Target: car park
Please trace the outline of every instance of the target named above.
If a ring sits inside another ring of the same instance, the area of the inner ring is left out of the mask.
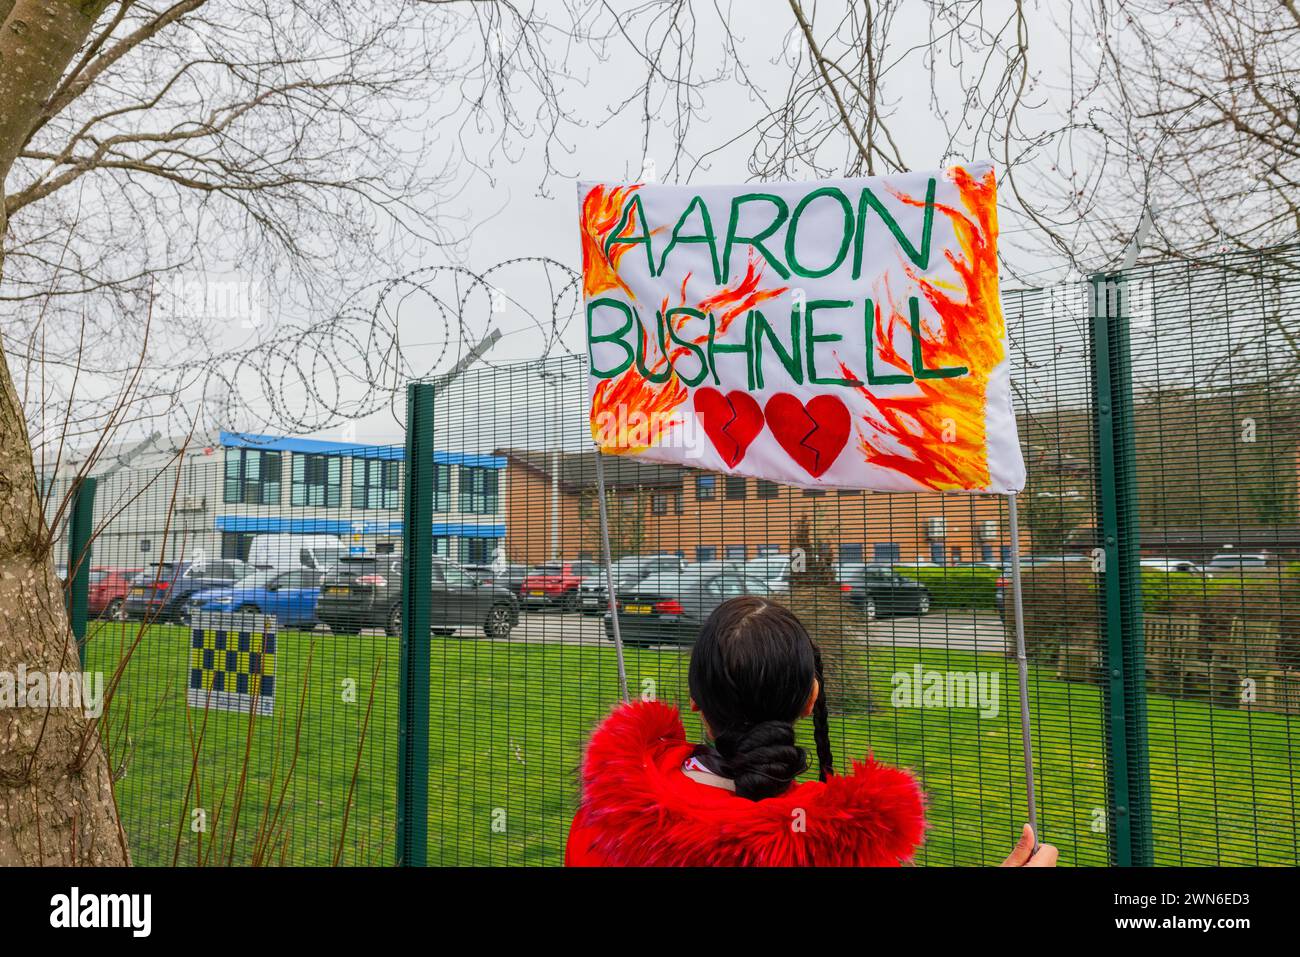
[[[355,634],[364,629],[382,628],[391,636],[402,634],[402,562],[396,555],[371,555],[367,556],[344,556],[324,575],[316,611],[318,619],[336,633]],[[455,563],[439,558],[433,561],[431,570],[430,625],[433,634],[450,635],[459,627],[478,627],[490,638],[506,638],[518,622],[519,606],[516,597],[501,586],[483,582]]]
[[[245,577],[251,570],[245,562],[234,559],[215,559],[204,562],[162,562],[149,565],[133,578],[122,607],[122,614],[127,618],[161,622],[172,621],[185,623],[191,596],[207,589],[230,586]]]
[[[626,588],[616,590],[617,612],[621,638],[627,645],[645,648],[657,644],[685,644],[694,642],[704,621],[725,600],[745,594],[766,595],[772,594],[768,582],[736,568],[717,569],[692,564],[679,572],[650,576]],[[606,636],[613,640],[612,616],[606,612],[604,624]]]
[[[187,619],[193,622],[196,612],[232,612],[262,614],[275,617],[280,627],[312,628],[317,624],[316,609],[323,573],[313,569],[303,568],[287,572],[261,571],[249,575],[230,586],[205,590],[195,593],[190,599]]]

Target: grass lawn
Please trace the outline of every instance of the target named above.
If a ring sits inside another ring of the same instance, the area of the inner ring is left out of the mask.
[[[279,635],[274,714],[252,720],[242,714],[187,708],[188,631],[175,626],[147,628],[124,677],[107,722],[111,756],[119,776],[117,796],[136,864],[206,863],[383,864],[392,862],[396,795],[398,640],[288,632]],[[558,864],[574,803],[582,741],[618,695],[611,646],[435,638],[430,687],[428,860],[444,864]],[[1000,860],[1025,816],[1014,662],[997,655],[930,649],[873,647],[869,667],[874,707],[870,712],[834,717],[831,728],[838,760],[873,750],[879,759],[916,770],[927,792],[931,829],[918,861],[929,864],[981,864]],[[1296,864],[1297,777],[1292,751],[1297,719],[1152,696],[1148,701],[1156,860],[1165,864]],[[1041,829],[1069,864],[1106,864],[1105,740],[1099,689],[1031,670]],[[981,717],[975,709],[893,707],[890,676],[919,664],[929,671],[988,671],[1000,681],[997,716]],[[628,671],[635,693],[684,701],[686,653],[678,650],[628,650]],[[110,672],[140,626],[97,622],[89,645],[89,666]]]

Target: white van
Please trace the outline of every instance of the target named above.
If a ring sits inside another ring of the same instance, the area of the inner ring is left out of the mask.
[[[340,557],[347,554],[347,547],[339,537],[331,535],[313,534],[266,534],[255,536],[250,544],[247,563],[261,570],[290,571],[302,568],[316,569],[323,571],[337,562]]]

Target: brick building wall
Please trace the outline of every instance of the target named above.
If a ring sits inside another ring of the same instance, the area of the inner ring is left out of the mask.
[[[834,545],[839,560],[960,562],[1002,560],[1007,543],[1003,504],[997,497],[931,493],[810,492],[751,479],[652,465],[620,482],[617,470],[606,478],[610,488],[611,538],[615,555],[678,552],[689,560],[754,558],[767,551],[786,551],[801,520],[810,519],[818,538]],[[568,559],[599,556],[599,528],[593,482],[581,467],[590,456],[563,455],[559,460],[545,453],[498,450],[506,456],[506,548],[509,561],[535,563],[556,557]],[[558,461],[560,474],[558,511],[552,508],[552,473]]]

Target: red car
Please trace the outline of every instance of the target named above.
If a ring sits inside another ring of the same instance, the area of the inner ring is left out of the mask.
[[[139,568],[119,568],[99,566],[91,568],[88,590],[88,614],[93,617],[122,618],[124,601],[132,579],[143,570]]]
[[[598,567],[595,562],[584,561],[546,563],[532,567],[522,583],[519,596],[522,606],[553,606],[567,612],[577,611],[579,607],[579,585],[584,578],[596,574]]]

